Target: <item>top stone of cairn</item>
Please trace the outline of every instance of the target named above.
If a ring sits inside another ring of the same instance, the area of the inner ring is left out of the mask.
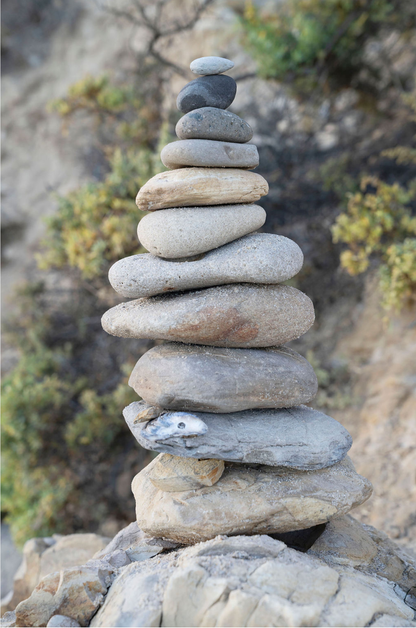
[[[209,56],[207,57],[202,57],[195,60],[190,64],[190,68],[193,73],[197,75],[201,75],[205,76],[224,73],[234,67],[234,63],[227,59],[221,57],[213,56]]]

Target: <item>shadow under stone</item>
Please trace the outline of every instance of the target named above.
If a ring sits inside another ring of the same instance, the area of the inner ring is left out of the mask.
[[[275,533],[267,535],[275,539],[284,542],[288,547],[304,553],[308,551],[325,530],[327,524],[326,523],[320,524],[307,529],[299,530],[283,533]]]

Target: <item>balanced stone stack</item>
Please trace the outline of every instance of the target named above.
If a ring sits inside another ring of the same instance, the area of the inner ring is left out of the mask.
[[[143,355],[134,367],[129,383],[142,399],[129,405],[123,413],[130,430],[142,447],[162,453],[132,480],[139,527],[151,535],[186,544],[206,540],[221,534],[281,533],[309,528],[345,513],[371,496],[371,483],[357,474],[346,455],[352,443],[350,435],[337,421],[302,404],[310,402],[317,392],[317,378],[309,362],[284,344],[303,335],[314,322],[313,304],[303,292],[282,283],[299,273],[304,260],[299,246],[284,236],[256,232],[266,221],[265,209],[254,203],[268,192],[267,180],[252,171],[260,162],[249,124],[227,110],[236,95],[236,81],[223,73],[232,68],[233,62],[215,56],[194,60],[190,69],[200,76],[182,88],[176,103],[183,114],[175,130],[180,139],[165,146],[160,157],[169,170],[155,176],[139,190],[136,201],[139,209],[148,212],[139,223],[138,238],[150,253],[128,257],[116,263],[110,270],[110,283],[119,294],[134,299],[110,309],[103,317],[103,329],[116,336],[164,341]]]

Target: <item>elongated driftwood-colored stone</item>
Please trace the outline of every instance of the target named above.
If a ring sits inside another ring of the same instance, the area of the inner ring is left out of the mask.
[[[317,389],[317,379],[313,369],[306,359],[287,347],[268,349],[236,349],[176,344],[171,343],[155,347],[144,354],[137,363],[130,377],[129,384],[148,403],[171,409],[214,412],[220,413],[235,412],[248,409],[289,407],[308,402],[315,396]]]
[[[248,169],[255,169],[259,164],[259,157],[257,147],[253,144],[247,144],[201,139],[191,139],[187,140],[179,140],[168,144],[161,150],[161,161],[168,169],[174,169],[192,166],[199,167],[243,168]]]
[[[133,480],[132,489],[137,503],[136,512],[138,526],[148,534],[187,544],[198,543],[219,535],[256,534],[267,534],[305,529],[325,522],[332,518],[346,513],[368,499],[372,490],[370,482],[356,473],[351,461],[346,457],[340,462],[328,468],[315,471],[299,471],[267,466],[256,467],[227,463],[222,477],[214,486],[172,494],[157,489],[149,479],[153,462],[140,472]]]
[[[314,322],[314,311],[312,303],[307,296],[295,288],[279,285],[263,285],[235,284],[182,293],[139,299],[118,305],[107,311],[102,318],[103,329],[112,335],[129,338],[147,338],[223,347],[259,347],[278,346],[297,338],[306,332]]]
[[[268,183],[261,175],[244,170],[231,168],[182,168],[176,170],[160,173],[149,180],[139,191],[136,198],[136,204],[142,211],[151,211],[166,208],[213,205],[251,203],[257,201],[268,192]]]
[[[264,410],[250,410],[225,414],[180,412],[168,411],[156,419],[147,423],[135,424],[134,417],[143,402],[134,402],[124,409],[123,414],[132,433],[141,446],[147,449],[192,458],[212,458],[235,462],[281,466],[303,470],[313,470],[331,466],[344,458],[351,446],[352,440],[346,429],[336,420],[320,412],[304,406],[298,406],[290,409]]]
[[[224,469],[224,464],[223,460],[208,459],[200,460],[193,458],[185,458],[174,455],[166,454],[162,454],[157,457],[156,462],[152,467],[149,474],[149,478],[153,485],[165,492],[176,492],[186,490],[191,490],[213,485],[219,480],[223,473]]]
[[[116,262],[109,271],[109,279],[113,288],[124,297],[133,298],[147,297],[174,291],[180,291],[241,282],[271,284],[280,283],[296,275],[302,267],[303,261],[302,251],[296,243],[286,237],[267,233],[251,234],[211,251],[195,259],[175,260],[167,260],[148,254],[133,255]]]
[[[254,231],[262,227],[266,219],[266,213],[260,205],[249,204],[245,205],[230,205],[214,207],[172,208],[148,214],[138,224],[138,237],[143,246],[153,255],[171,259],[182,258],[198,255],[217,248]]]

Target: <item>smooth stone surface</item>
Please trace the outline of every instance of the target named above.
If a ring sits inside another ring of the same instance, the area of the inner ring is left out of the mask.
[[[191,111],[185,115],[178,121],[175,131],[177,136],[182,140],[193,139],[201,139],[240,143],[245,143],[251,140],[253,136],[253,131],[248,123],[232,112],[212,107],[205,107]]]
[[[54,615],[49,621],[46,628],[59,628],[70,627],[75,628],[80,626],[80,624],[71,618],[63,615]]]
[[[125,297],[132,298],[146,297],[173,291],[187,290],[241,282],[271,284],[281,283],[294,276],[301,270],[303,263],[303,255],[299,246],[287,237],[266,233],[256,233],[248,235],[207,253],[195,260],[167,260],[148,254],[133,255],[116,262],[109,271],[109,279],[113,289]]]
[[[153,348],[145,353],[136,364],[129,379],[129,384],[147,403],[158,405],[166,409],[222,413],[237,412],[248,409],[290,407],[309,402],[317,392],[317,379],[312,367],[306,359],[287,347],[264,349],[232,349],[167,343]]]
[[[205,167],[244,168],[249,169],[256,168],[259,164],[259,156],[257,148],[254,144],[245,144],[230,142],[217,141],[206,139],[191,139],[187,140],[179,140],[166,145],[161,152],[161,161],[168,169],[175,169],[188,166]]]
[[[300,406],[289,409],[248,411],[225,414],[194,413],[207,427],[206,433],[188,437],[182,437],[178,425],[182,423],[186,424],[189,413],[169,412],[146,424],[134,424],[133,416],[142,402],[135,402],[123,410],[123,414],[129,427],[136,439],[144,448],[190,458],[219,458],[227,461],[264,464],[307,470],[324,468],[340,461],[351,447],[352,440],[350,435],[340,423],[324,414],[305,406]]]
[[[160,455],[156,458],[156,462],[152,467],[149,477],[154,486],[166,492],[174,492],[197,489],[206,486],[212,486],[219,480],[223,473],[224,469],[224,464],[223,460],[208,459],[200,460],[193,458],[188,459],[165,453]]]
[[[145,338],[224,347],[268,347],[279,346],[303,335],[314,323],[314,309],[311,300],[303,293],[292,287],[280,285],[266,285],[235,284],[182,293],[144,298],[120,304],[107,311],[102,318],[102,326],[109,334],[129,338]]]
[[[176,101],[177,107],[181,112],[186,113],[195,109],[203,107],[214,107],[222,109],[228,108],[234,100],[236,94],[237,86],[236,82],[231,77],[223,75],[211,75],[198,78],[185,85],[179,93]]]
[[[145,211],[152,211],[167,208],[230,204],[235,203],[253,203],[268,193],[268,183],[261,175],[240,169],[202,168],[182,168],[177,170],[160,173],[151,178],[139,191],[136,198],[136,203],[139,209]]]
[[[258,205],[225,205],[227,206],[174,208],[148,214],[141,219],[138,225],[138,237],[142,245],[153,255],[171,259],[188,257],[198,255],[217,248],[256,230],[263,226],[266,220],[266,211]]]
[[[234,67],[234,62],[225,58],[216,56],[207,56],[196,59],[190,64],[190,68],[193,73],[199,75],[209,75],[220,74],[226,72]]]
[[[308,528],[325,522],[332,518],[346,513],[370,497],[372,489],[370,482],[356,473],[351,461],[346,457],[340,462],[323,470],[303,471],[266,466],[252,466],[228,463],[219,482],[212,487],[172,494],[160,491],[152,483],[149,477],[154,461],[136,475],[132,483],[132,488],[137,504],[136,513],[138,526],[149,534],[186,544],[197,543],[225,534],[267,534]]]

